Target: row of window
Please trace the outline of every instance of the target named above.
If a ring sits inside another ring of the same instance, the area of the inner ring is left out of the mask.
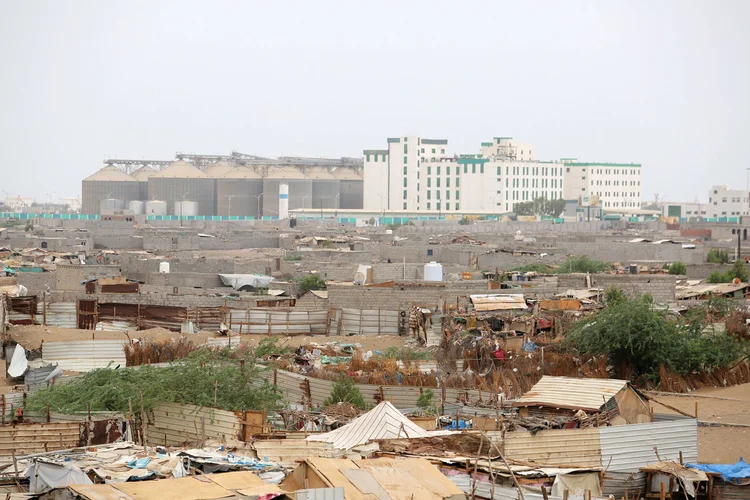
[[[591,185],[597,185],[601,186],[602,185],[607,186],[612,185],[617,186],[621,185],[623,186],[627,185],[634,186],[640,186],[640,181],[621,181],[616,180],[612,181],[608,180],[603,181],[599,180],[595,181],[592,178]],[[625,183],[629,182],[629,184]]]
[[[592,173],[608,175],[637,175],[640,170],[634,169],[592,169]]]
[[[604,207],[625,208],[639,207],[640,205],[639,203],[633,202],[611,202],[607,201],[609,202],[604,202]]]
[[[738,202],[746,203],[748,202],[748,198],[743,199],[739,197],[732,197],[731,199],[731,203],[740,203]],[[728,198],[724,197],[722,199],[722,203],[727,203]],[[709,198],[709,203],[711,203],[713,198]],[[717,205],[717,202],[713,202],[713,205]]]
[[[640,193],[636,192],[629,192],[631,193],[623,192],[599,192],[595,193],[597,196],[612,197],[616,197],[620,196],[624,198],[630,197],[635,198],[640,197]]]

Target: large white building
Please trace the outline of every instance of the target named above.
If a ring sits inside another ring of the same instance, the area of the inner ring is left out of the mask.
[[[576,200],[598,194],[604,210],[640,206],[641,186],[640,165],[630,164],[579,163],[569,159],[553,162],[535,161],[533,145],[515,141],[510,137],[496,137],[490,142],[482,142],[479,154],[454,155],[449,152],[447,140],[408,136],[388,139],[388,150],[364,150],[364,209],[386,211],[431,211],[445,214],[460,212],[504,213],[513,211],[516,204],[540,198]]]
[[[690,220],[711,219],[733,221],[742,216],[750,216],[750,196],[747,191],[730,189],[728,185],[714,185],[708,192],[708,203],[694,202],[665,202],[662,206],[662,212],[664,216]]]

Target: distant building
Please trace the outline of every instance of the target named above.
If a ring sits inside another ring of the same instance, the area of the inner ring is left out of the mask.
[[[427,139],[415,135],[387,139],[387,149],[375,150],[364,150],[364,208],[368,210],[429,211],[448,214],[465,212],[504,213],[513,211],[518,203],[532,201],[537,198],[579,200],[596,198],[603,209],[639,208],[641,196],[641,164],[579,163],[572,159],[557,161],[536,161],[533,144],[516,142],[512,137],[496,137],[491,141],[482,143],[478,154],[451,154],[446,139]]]
[[[693,221],[706,220],[712,222],[739,222],[740,217],[750,215],[750,197],[748,192],[743,190],[732,190],[726,185],[714,185],[708,192],[708,202],[663,202],[662,207],[662,216],[677,218],[681,220]]]

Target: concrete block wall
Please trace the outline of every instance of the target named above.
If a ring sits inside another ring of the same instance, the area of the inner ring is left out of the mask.
[[[199,273],[149,273],[145,281],[146,284],[173,287],[210,288],[220,288],[224,287],[223,283],[217,274]],[[230,291],[234,290],[230,287],[226,287],[226,290]]]
[[[56,284],[55,288],[58,290],[83,290],[81,283],[84,279],[95,278],[114,277],[121,276],[121,269],[119,266],[107,265],[61,265],[56,265]]]
[[[37,295],[44,291],[45,287],[48,286],[53,291],[57,285],[57,276],[56,271],[39,273],[33,272],[21,272],[15,273],[19,284],[25,286],[28,290],[28,295]]]
[[[591,274],[591,287],[606,289],[612,286],[631,295],[651,294],[655,302],[663,303],[674,301],[677,277],[672,275],[651,275],[645,274],[641,275],[615,274]],[[564,274],[558,276],[558,286],[561,290],[586,288],[586,274]]]

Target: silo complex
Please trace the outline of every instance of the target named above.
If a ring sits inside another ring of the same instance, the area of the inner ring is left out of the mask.
[[[333,171],[332,175],[339,180],[340,199],[338,208],[343,209],[363,209],[363,204],[364,186],[363,177],[354,170],[349,168],[338,168]]]
[[[139,182],[139,196],[138,200],[145,201],[149,199],[148,194],[148,178],[157,172],[153,169],[147,166],[143,166],[134,171],[131,175],[135,180]]]
[[[164,169],[150,176],[148,180],[148,193],[149,199],[166,201],[168,214],[175,214],[175,202],[182,201],[192,201],[198,204],[198,215],[216,215],[216,180],[210,177],[205,173],[187,162],[180,160],[172,163]]]
[[[328,168],[324,167],[313,167],[306,170],[305,175],[312,180],[312,189],[311,204],[306,206],[318,209],[322,208],[327,209],[334,209],[338,208],[340,195],[339,180],[331,174]]]
[[[99,214],[103,200],[120,200],[125,207],[131,201],[140,199],[140,183],[118,168],[110,165],[105,167],[82,181],[82,204],[81,213],[90,214]]]
[[[216,180],[217,190],[217,215],[226,216],[258,216],[262,211],[265,194],[261,196],[263,192],[263,180],[260,174],[247,167],[238,167],[231,170]],[[267,195],[278,197],[278,193],[270,193]]]
[[[263,180],[263,200],[262,207],[264,216],[268,216],[275,217],[279,215],[279,186],[282,182],[288,184],[289,188],[289,202],[288,209],[293,210],[305,207],[309,208],[311,206],[312,194],[312,181],[297,168],[289,166],[281,167],[268,167],[266,176]]]

